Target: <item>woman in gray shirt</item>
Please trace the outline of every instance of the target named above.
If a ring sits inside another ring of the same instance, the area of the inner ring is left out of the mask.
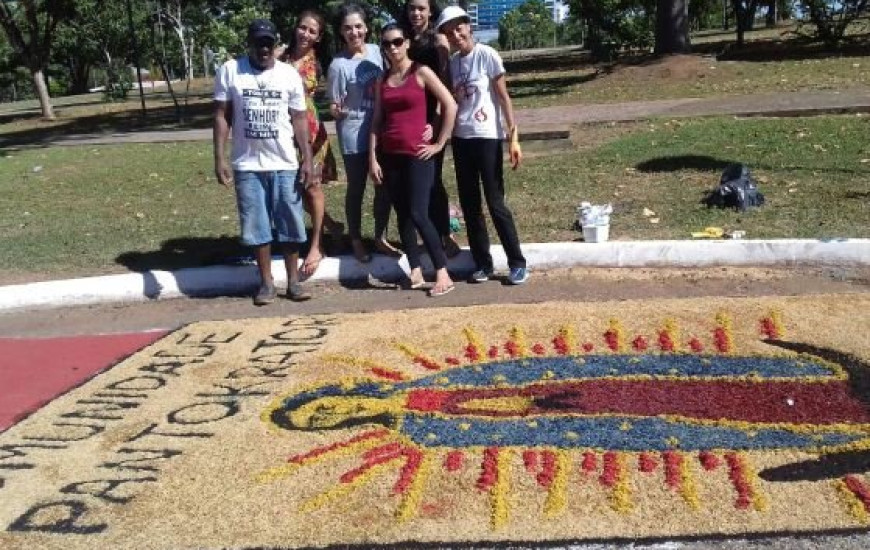
[[[337,33],[345,46],[329,65],[327,90],[331,113],[335,121],[348,183],[345,203],[346,217],[354,255],[362,263],[368,262],[371,258],[363,244],[361,234],[361,221],[362,205],[369,169],[369,133],[374,106],[374,86],[383,72],[383,62],[378,46],[366,43],[369,32],[364,9],[359,5],[351,3],[343,5],[339,11],[337,21]],[[375,248],[380,252],[397,257],[402,253],[387,242],[386,235],[391,205],[387,192],[380,186],[374,188]]]

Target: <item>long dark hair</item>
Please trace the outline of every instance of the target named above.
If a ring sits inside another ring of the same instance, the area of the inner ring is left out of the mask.
[[[435,23],[441,14],[441,8],[435,0],[427,0],[429,3],[429,24],[424,32],[425,36],[417,36],[414,32],[414,27],[408,17],[408,8],[411,4],[411,0],[406,0],[402,7],[402,11],[397,14],[396,20],[405,32],[405,36],[412,40],[434,40],[434,36],[436,32]]]
[[[401,25],[394,21],[386,23],[380,30],[380,34],[381,40],[385,34],[390,31],[399,31],[406,40],[409,40],[409,35]],[[388,69],[392,66],[391,65],[388,57],[381,47],[381,55],[384,67]]]
[[[317,23],[319,30],[319,40],[314,46],[315,55],[318,59],[322,57],[327,31],[327,24],[324,15],[318,11],[313,9],[306,9],[298,15],[295,21],[286,52],[284,57],[289,60],[295,50],[296,44],[296,29],[301,21],[306,17],[311,18]]]
[[[412,39],[424,37],[416,37],[413,27],[408,16],[408,10],[411,0],[405,0],[399,14],[397,14],[396,20],[403,29],[407,38]],[[436,32],[435,23],[440,15],[442,10],[435,0],[427,0],[430,11],[429,23],[425,32],[427,34],[433,34]]]
[[[345,40],[341,32],[342,25],[345,18],[355,14],[361,17],[367,28],[365,39],[367,43],[371,33],[369,22],[368,12],[364,6],[355,2],[347,2],[340,7],[337,12],[334,27],[335,32],[341,46],[345,45]]]

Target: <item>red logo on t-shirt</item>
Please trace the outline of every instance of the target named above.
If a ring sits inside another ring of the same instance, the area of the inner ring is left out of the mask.
[[[474,117],[477,122],[485,122],[488,118],[487,114],[485,112],[483,107],[482,107],[477,111],[475,112]]]

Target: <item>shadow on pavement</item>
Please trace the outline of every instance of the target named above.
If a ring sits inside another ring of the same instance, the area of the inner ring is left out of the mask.
[[[150,251],[130,251],[119,254],[114,262],[143,275],[142,291],[145,296],[156,298],[162,294],[164,286],[159,279],[162,275],[151,272],[172,272],[179,291],[188,296],[218,296],[239,295],[239,286],[255,288],[258,280],[254,259],[250,248],[242,244],[236,236],[215,237],[180,237],[164,241],[159,249]],[[372,261],[366,264],[357,263],[350,254],[350,241],[348,235],[336,236],[326,234],[323,241],[327,257],[343,257],[339,265],[338,284],[347,289],[374,289],[395,290],[404,278],[396,259],[372,253]],[[220,273],[215,276],[215,280],[226,280],[226,289],[218,285],[212,290],[205,294],[199,277],[192,268],[215,267]],[[304,259],[308,252],[307,242],[300,251],[300,258]],[[280,252],[273,248],[273,261],[282,259]],[[364,243],[369,250],[373,249],[373,241],[364,239]]]

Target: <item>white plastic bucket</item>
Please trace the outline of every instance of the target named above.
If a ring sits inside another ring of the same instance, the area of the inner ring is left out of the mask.
[[[609,237],[609,225],[602,225],[600,226],[583,226],[582,228],[583,238],[585,242],[595,243],[607,241]]]

